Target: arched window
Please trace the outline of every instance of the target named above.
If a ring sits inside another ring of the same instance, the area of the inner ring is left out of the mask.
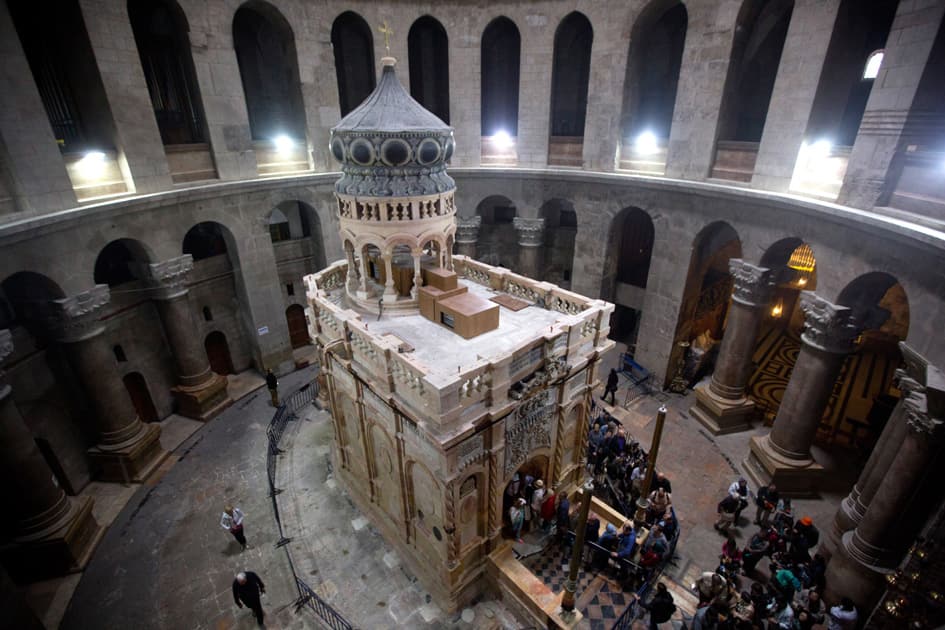
[[[127,360],[125,353],[121,345],[115,345],[113,348],[113,352],[115,357],[118,362],[126,362]]]
[[[213,316],[211,310],[208,306],[204,306],[202,310],[204,319],[206,321],[213,321]]]
[[[338,16],[333,23],[331,33],[331,41],[334,57],[339,96],[339,102],[342,116],[346,115],[357,106],[374,90],[376,83],[374,64],[373,40],[370,27],[358,14],[348,11]]]
[[[447,34],[441,23],[431,16],[423,16],[414,22],[408,34],[408,46],[410,89],[411,96],[427,109],[445,122],[449,124],[449,59]]]
[[[305,138],[303,109],[295,43],[291,28],[282,15],[268,5],[260,3],[242,7],[236,12],[233,23],[233,38],[247,105],[251,133],[254,140],[272,140],[286,136],[291,139],[301,141]]]
[[[871,80],[877,78],[884,56],[884,50],[877,50],[870,54],[865,65],[862,78],[865,80]]]
[[[507,17],[499,17],[492,21],[484,31],[481,44],[481,136],[493,136],[500,132],[504,132],[512,137],[517,136],[517,124],[519,97],[520,57],[521,38],[516,25]]]
[[[128,12],[162,140],[165,145],[200,143],[205,142],[204,117],[191,55],[186,18],[178,5],[171,0],[128,0]]]
[[[577,12],[573,12],[562,20],[555,35],[552,84],[551,121],[551,135],[580,137],[584,134],[593,32],[591,24],[585,16]]]

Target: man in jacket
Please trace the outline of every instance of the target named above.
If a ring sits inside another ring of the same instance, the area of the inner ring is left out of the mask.
[[[263,626],[263,622],[264,614],[261,606],[260,595],[265,593],[265,587],[258,575],[251,571],[239,572],[232,584],[232,589],[235,602],[238,607],[242,608],[244,604],[252,610],[259,626]]]

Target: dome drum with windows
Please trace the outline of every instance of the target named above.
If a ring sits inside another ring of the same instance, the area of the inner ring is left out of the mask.
[[[381,298],[386,311],[416,308],[421,266],[452,269],[451,253],[455,232],[454,180],[446,173],[446,166],[454,151],[453,129],[413,99],[396,78],[394,58],[384,56],[382,77],[374,91],[331,130],[330,151],[341,164],[342,176],[335,185],[341,239],[348,259],[347,296],[363,308],[377,310]],[[394,282],[392,277],[409,276],[404,282]]]

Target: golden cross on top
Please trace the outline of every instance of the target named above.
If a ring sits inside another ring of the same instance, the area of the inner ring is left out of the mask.
[[[386,52],[388,57],[390,55],[390,37],[393,33],[393,31],[388,25],[387,21],[385,20],[382,25],[383,26],[378,27],[378,31],[384,35]]]

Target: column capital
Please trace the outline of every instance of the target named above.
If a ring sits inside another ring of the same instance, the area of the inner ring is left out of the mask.
[[[97,319],[101,309],[110,302],[110,291],[107,285],[100,284],[87,291],[61,299],[52,301],[52,312],[50,316],[51,327],[60,341],[71,343],[94,337],[104,331],[105,325]]]
[[[542,218],[533,218],[513,217],[513,226],[518,236],[518,242],[519,246],[536,247],[543,245],[544,241],[544,228],[545,220]]]
[[[939,436],[941,427],[945,422],[929,415],[927,405],[927,399],[924,393],[910,392],[902,401],[905,413],[905,421],[910,431],[915,434],[931,441]]]
[[[730,259],[729,264],[729,269],[734,279],[733,300],[751,307],[759,307],[764,306],[768,303],[774,284],[774,275],[771,269],[757,266],[740,259]]]
[[[482,220],[480,216],[477,215],[472,217],[456,217],[456,243],[477,243]]]
[[[174,298],[186,294],[187,290],[185,286],[188,275],[193,269],[193,259],[191,254],[184,255],[148,265],[148,272],[152,285],[156,289],[155,298],[164,300]]]
[[[853,343],[859,332],[853,319],[851,308],[833,304],[809,291],[802,291],[801,296],[801,306],[805,314],[805,329],[800,338],[805,344],[823,351],[836,354],[846,354],[853,351]]]

